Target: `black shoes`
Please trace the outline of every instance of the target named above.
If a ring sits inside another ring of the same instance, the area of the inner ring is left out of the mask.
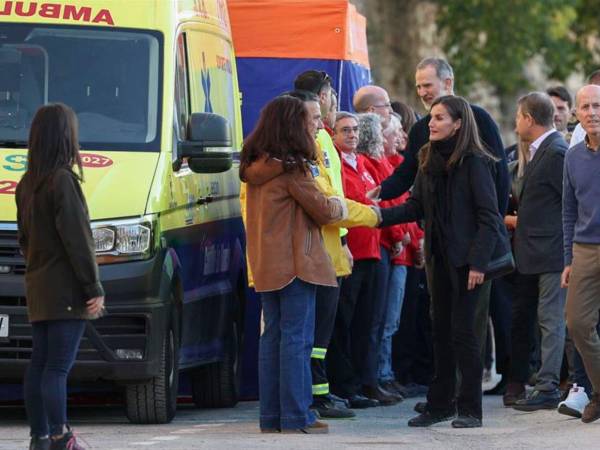
[[[453,419],[456,415],[454,411],[450,411],[443,413],[430,413],[429,411],[425,411],[425,412],[413,418],[408,421],[408,426],[413,427],[427,427],[435,424]]]
[[[363,386],[362,392],[364,396],[378,400],[381,406],[390,406],[396,404],[402,400],[402,397],[398,395],[395,395],[385,390],[379,386],[374,387],[372,386]]]
[[[355,413],[350,409],[347,408],[344,403],[334,401],[327,396],[313,396],[313,403],[310,408],[322,419],[346,419],[355,417]]]
[[[380,384],[381,388],[386,391],[398,397],[402,400],[407,397],[407,391],[405,387],[400,385],[397,381],[393,380],[391,381],[387,381]]]
[[[460,415],[452,421],[451,426],[454,428],[478,428],[482,426],[482,421],[476,417],[465,415]]]
[[[29,450],[49,450],[50,448],[51,442],[49,438],[50,437],[41,438],[36,436],[32,436],[30,441]]]
[[[417,402],[414,407],[414,411],[420,414],[422,414],[426,412],[427,408],[427,402],[425,401],[423,402]]]
[[[516,401],[513,407],[516,410],[530,412],[545,409],[556,409],[560,401],[560,391],[556,389],[552,391],[542,391],[534,390],[527,398]]]
[[[359,394],[355,394],[345,399],[349,402],[350,408],[355,409],[363,409],[367,408],[376,407],[380,405],[378,400],[372,398],[368,398]]]

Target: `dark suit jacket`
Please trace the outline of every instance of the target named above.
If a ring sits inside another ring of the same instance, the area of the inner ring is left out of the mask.
[[[418,168],[418,155],[420,150],[429,140],[429,130],[428,126],[431,116],[428,114],[417,122],[410,130],[407,149],[403,152],[404,162],[396,168],[393,174],[381,183],[380,199],[385,200],[395,198],[401,195],[411,187],[415,179]],[[507,208],[510,185],[506,156],[498,128],[489,114],[481,107],[474,105],[470,105],[476,121],[481,139],[491,153],[499,159],[495,166],[493,174],[495,186],[497,193],[497,201],[500,213],[504,214]]]
[[[503,219],[498,210],[497,197],[492,174],[493,163],[488,159],[480,156],[466,155],[463,160],[449,175],[447,187],[450,201],[449,210],[449,221],[444,226],[444,250],[452,266],[457,267],[467,266],[484,272],[491,259],[498,258],[511,251]],[[434,194],[431,189],[426,175],[419,171],[416,178],[412,195],[403,205],[381,210],[383,220],[380,226],[385,226],[425,219],[425,232],[426,254],[429,259],[433,251],[431,247],[433,230],[433,212],[431,206],[434,202]]]
[[[517,225],[514,236],[514,249],[517,268],[520,273],[527,274],[538,274],[550,272],[559,272],[563,270],[562,197],[562,188],[564,156],[568,146],[565,140],[558,131],[548,136],[541,144],[536,152],[532,161],[528,163],[522,181],[522,188],[519,200],[518,216]]]
[[[26,295],[30,322],[50,320],[77,319],[85,318],[86,301],[90,299],[104,294],[99,279],[95,256],[95,246],[90,227],[86,203],[77,178],[74,173],[66,169],[59,169],[31,196],[25,194],[22,182],[18,185],[16,194],[19,241],[27,264],[25,277]],[[33,202],[30,215],[26,204],[29,200]]]

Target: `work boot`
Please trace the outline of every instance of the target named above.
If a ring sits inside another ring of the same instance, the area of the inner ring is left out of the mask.
[[[582,422],[586,423],[590,423],[599,419],[600,417],[600,393],[593,392],[591,400],[585,407],[582,416]]]
[[[363,386],[362,392],[366,397],[375,399],[379,401],[380,405],[385,406],[390,406],[398,403],[400,400],[398,397],[388,392],[379,386],[374,387],[372,386]]]
[[[340,403],[337,404],[326,396],[313,396],[313,402],[310,408],[312,410],[322,419],[346,419],[355,417],[355,413]]]

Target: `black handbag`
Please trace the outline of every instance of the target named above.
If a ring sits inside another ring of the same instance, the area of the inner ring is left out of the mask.
[[[485,270],[484,281],[487,281],[499,278],[509,274],[514,271],[516,267],[514,258],[512,253],[509,249],[508,253],[490,261]]]

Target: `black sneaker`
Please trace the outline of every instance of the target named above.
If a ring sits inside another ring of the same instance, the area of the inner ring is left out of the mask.
[[[50,448],[51,443],[49,437],[45,437],[41,438],[36,436],[32,436],[30,441],[29,450],[49,450]]]
[[[454,428],[477,428],[482,426],[482,421],[475,417],[466,415],[460,415],[452,421],[451,426]]]
[[[516,410],[530,412],[545,409],[556,409],[560,401],[560,391],[556,389],[552,391],[541,391],[535,390],[526,398],[517,401],[512,407]]]
[[[346,419],[355,417],[355,413],[351,410],[333,402],[325,396],[315,396],[313,399],[313,403],[310,408],[312,410],[322,419]]]
[[[430,413],[429,411],[425,411],[425,412],[413,418],[408,421],[408,426],[413,427],[427,427],[435,424],[453,419],[456,415],[453,411],[438,413]]]

